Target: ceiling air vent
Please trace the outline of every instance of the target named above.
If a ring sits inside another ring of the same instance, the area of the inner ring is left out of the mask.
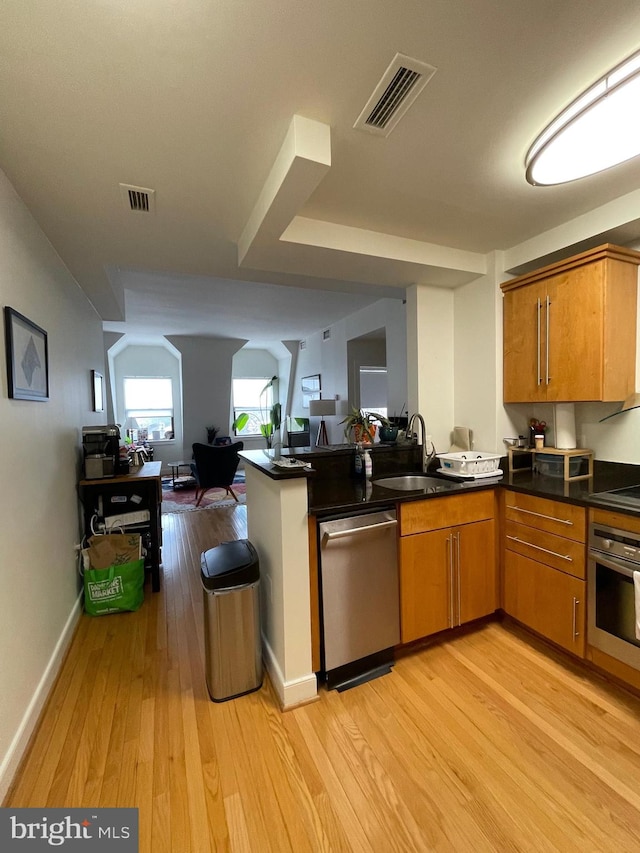
[[[323,340],[329,340],[331,337],[331,330],[329,329],[327,329],[323,331]]]
[[[301,340],[300,343],[300,350],[305,350],[307,345],[306,340]]]
[[[435,67],[398,53],[393,59],[355,123],[353,127],[379,135],[388,136],[400,119],[408,109],[437,70]]]
[[[155,212],[155,190],[123,184],[119,184],[124,203],[126,207],[130,212],[143,213],[151,213]]]

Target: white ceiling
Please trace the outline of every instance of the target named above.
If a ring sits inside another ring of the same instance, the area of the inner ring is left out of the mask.
[[[556,112],[605,71],[640,47],[640,4],[635,0],[546,0],[530,3],[507,0],[277,0],[55,0],[2,0],[0,14],[0,165],[112,332],[216,335],[267,340],[300,339],[383,296],[403,297],[405,286],[417,282],[453,287],[483,273],[490,251],[504,251],[515,268],[535,259],[537,235],[555,230],[557,246],[618,236],[628,242],[640,238],[636,192],[640,191],[640,160],[560,188],[532,188],[524,179],[523,161],[531,141]],[[384,139],[352,128],[355,121],[396,51],[435,66],[438,71],[392,133]],[[120,181],[156,190],[155,214],[128,213],[120,197]],[[291,158],[283,147],[295,115],[323,136],[308,155],[296,135]],[[588,213],[609,204],[602,228]],[[581,215],[585,224],[578,234],[562,226]],[[247,249],[239,265],[238,244]]]

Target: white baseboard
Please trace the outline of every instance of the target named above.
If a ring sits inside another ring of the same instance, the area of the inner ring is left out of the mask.
[[[4,800],[28,745],[55,680],[58,674],[82,612],[84,592],[81,591],[73,606],[43,674],[26,709],[19,727],[9,747],[0,764],[0,804]]]
[[[272,649],[263,635],[263,654],[266,667],[283,711],[311,701],[317,697],[317,681],[316,676],[313,672],[292,681],[286,682]]]

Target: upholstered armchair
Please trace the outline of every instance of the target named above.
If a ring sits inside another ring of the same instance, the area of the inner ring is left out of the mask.
[[[243,442],[238,442],[225,446],[212,446],[195,442],[192,446],[194,460],[191,464],[192,472],[196,480],[196,506],[199,506],[202,499],[207,491],[213,488],[223,488],[238,502],[238,498],[231,487],[240,461],[238,452],[243,449]]]

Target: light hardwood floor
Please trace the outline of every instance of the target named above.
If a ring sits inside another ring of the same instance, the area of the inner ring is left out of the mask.
[[[185,853],[189,851],[364,851],[383,853],[390,851],[628,851],[640,849],[640,700],[596,678],[495,622],[400,657],[392,673],[344,693],[321,691],[319,701],[282,715],[267,682],[259,692],[220,705],[209,701],[204,680],[202,599],[199,581],[199,552],[225,540],[245,535],[245,507],[164,515],[163,586],[159,594],[149,592],[139,612],[99,618],[84,617],[6,806],[138,806],[142,851]]]

